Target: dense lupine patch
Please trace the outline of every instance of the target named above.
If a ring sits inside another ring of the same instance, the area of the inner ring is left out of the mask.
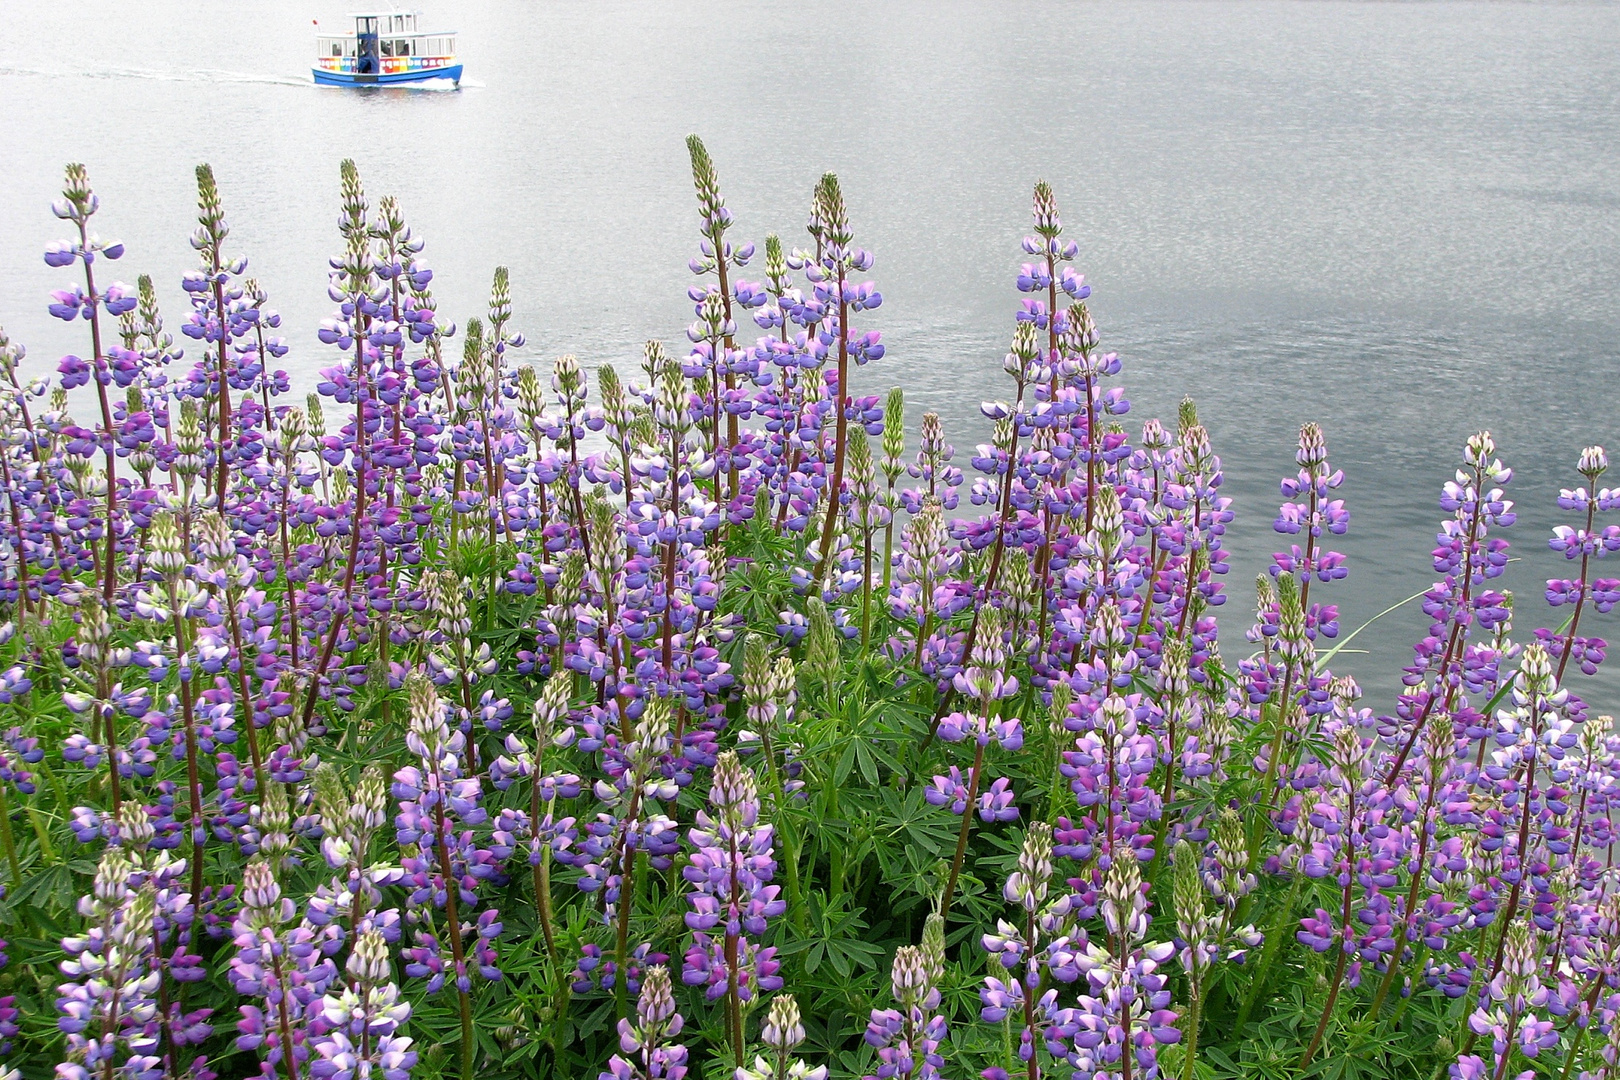
[[[125,247],[96,235],[102,207],[78,165],[53,209],[69,233],[44,256],[63,277],[47,306],[82,342],[42,378],[0,332],[0,739],[2,1075],[117,1080],[259,1075],[277,1080],[533,1076],[730,1080],[1363,1076],[1614,1080],[1620,1073],[1620,892],[1612,859],[1620,738],[1580,691],[1607,656],[1595,629],[1620,596],[1597,562],[1620,547],[1604,450],[1583,451],[1556,503],[1572,517],[1550,538],[1570,576],[1545,583],[1546,624],[1514,641],[1506,467],[1483,431],[1445,468],[1424,633],[1394,700],[1372,701],[1334,670],[1352,479],[1330,465],[1324,430],[1305,423],[1274,521],[1281,549],[1257,580],[1255,614],[1218,629],[1235,507],[1196,407],[1136,424],[1049,186],[1037,184],[1009,321],[1005,392],[982,404],[984,440],[959,456],[936,414],[909,417],[885,356],[880,293],[835,176],[816,184],[803,241],[742,242],[702,142],[689,140],[700,222],[684,345],[653,339],[626,373],[596,358],[525,362],[506,270],[495,269],[488,310],[458,326],[438,308],[425,244],[390,197],[371,202],[352,163],[342,163],[329,319],[293,338],[235,245],[214,173],[198,168],[197,268],[172,288],[108,280]],[[295,352],[321,375],[304,398],[276,365]],[[185,302],[177,339],[160,313],[165,291]]]

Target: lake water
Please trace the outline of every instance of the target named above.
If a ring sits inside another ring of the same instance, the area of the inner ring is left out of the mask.
[[[129,244],[120,273],[157,277],[172,325],[180,320],[197,161],[214,164],[239,250],[285,316],[299,382],[336,358],[313,334],[326,309],[324,260],[337,250],[337,162],[357,158],[372,197],[396,193],[437,271],[435,290],[458,322],[481,309],[493,265],[511,266],[517,317],[537,362],[563,352],[630,365],[648,336],[681,341],[696,219],[682,137],[699,131],[715,157],[740,238],[801,240],[810,189],[823,170],[840,173],[858,242],[875,252],[888,357],[858,374],[860,391],[906,385],[913,424],[924,408],[939,410],[961,449],[987,437],[976,403],[1008,393],[1000,368],[1019,297],[1013,287],[1034,179],[1053,183],[1108,346],[1122,353],[1134,424],[1195,396],[1238,500],[1227,629],[1243,625],[1299,422],[1322,421],[1352,514],[1350,579],[1316,594],[1339,601],[1347,628],[1428,584],[1436,494],[1470,432],[1489,427],[1516,473],[1518,637],[1549,620],[1540,581],[1557,570],[1544,545],[1582,445],[1620,446],[1615,408],[1620,352],[1620,5],[1607,4],[981,3],[432,3],[426,22],[458,30],[468,78],[461,91],[318,89],[309,83],[313,20],[338,28],[344,6],[288,0],[51,4],[5,0],[0,14],[0,319],[40,368],[84,344],[80,332],[46,316],[43,296],[62,279],[39,255],[61,231],[48,210],[66,160],[84,160],[104,203],[97,227]],[[1384,710],[1424,620],[1408,607],[1356,642],[1372,652],[1343,659]],[[1601,710],[1620,707],[1619,680],[1586,691]]]

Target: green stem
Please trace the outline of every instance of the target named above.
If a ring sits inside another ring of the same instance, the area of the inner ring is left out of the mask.
[[[620,893],[618,902],[615,955],[618,973],[614,988],[616,1015],[625,1019],[629,1014],[627,979],[624,974],[628,969],[628,945],[630,918],[634,904],[637,880],[635,866],[639,852],[632,852],[629,846],[628,831],[637,824],[640,807],[640,786],[632,792],[629,811],[625,819],[625,835],[621,836],[618,860],[620,881]]]
[[[1189,1012],[1188,1021],[1184,1028],[1186,1043],[1182,1065],[1181,1080],[1193,1080],[1197,1050],[1202,1004],[1202,999],[1196,967],[1189,977]]]
[[[14,888],[21,888],[23,878],[10,821],[10,811],[5,794],[5,784],[0,782],[0,845],[3,845],[4,851],[11,873]]]
[[[40,846],[41,858],[44,865],[54,865],[57,861],[56,855],[48,835],[48,830],[44,820],[38,809],[31,803],[27,803],[25,809]]]
[[[958,841],[945,891],[941,902],[940,913],[942,918],[947,920],[965,853],[977,800],[979,783],[984,757],[984,744],[977,744],[974,761],[971,770],[968,796],[964,807]]]
[[[1063,774],[1061,770],[1063,747],[1063,736],[1053,732],[1053,756],[1052,779],[1048,795],[1047,818],[1051,824],[1056,825],[1065,787]],[[1057,721],[1062,731],[1067,732],[1066,728],[1061,728],[1061,718]]]
[[[1267,932],[1260,962],[1254,979],[1244,999],[1232,1030],[1234,1037],[1241,1038],[1245,1026],[1265,986],[1269,972],[1284,944],[1284,936],[1303,887],[1303,876],[1296,873],[1294,883],[1283,906],[1279,910]]]
[[[1428,945],[1420,947],[1410,968],[1413,987],[1412,992],[1403,997],[1391,1020],[1392,1029],[1397,1028],[1410,1003],[1417,995],[1417,981],[1423,970],[1430,951]]]

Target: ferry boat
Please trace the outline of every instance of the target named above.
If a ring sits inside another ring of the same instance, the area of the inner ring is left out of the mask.
[[[419,29],[420,12],[389,11],[353,13],[354,31],[337,34],[317,32],[317,62],[312,71],[316,84],[355,86],[397,85],[447,78],[459,86],[463,68],[456,58],[456,39],[454,31],[425,32]]]

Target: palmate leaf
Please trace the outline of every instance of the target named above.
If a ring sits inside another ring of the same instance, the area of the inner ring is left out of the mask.
[[[859,968],[870,968],[886,950],[866,939],[868,924],[861,913],[850,908],[847,895],[836,903],[814,893],[808,900],[810,931],[802,935],[788,932],[777,946],[782,956],[802,955],[802,969],[805,975],[813,976],[825,965],[843,979],[847,979]]]

